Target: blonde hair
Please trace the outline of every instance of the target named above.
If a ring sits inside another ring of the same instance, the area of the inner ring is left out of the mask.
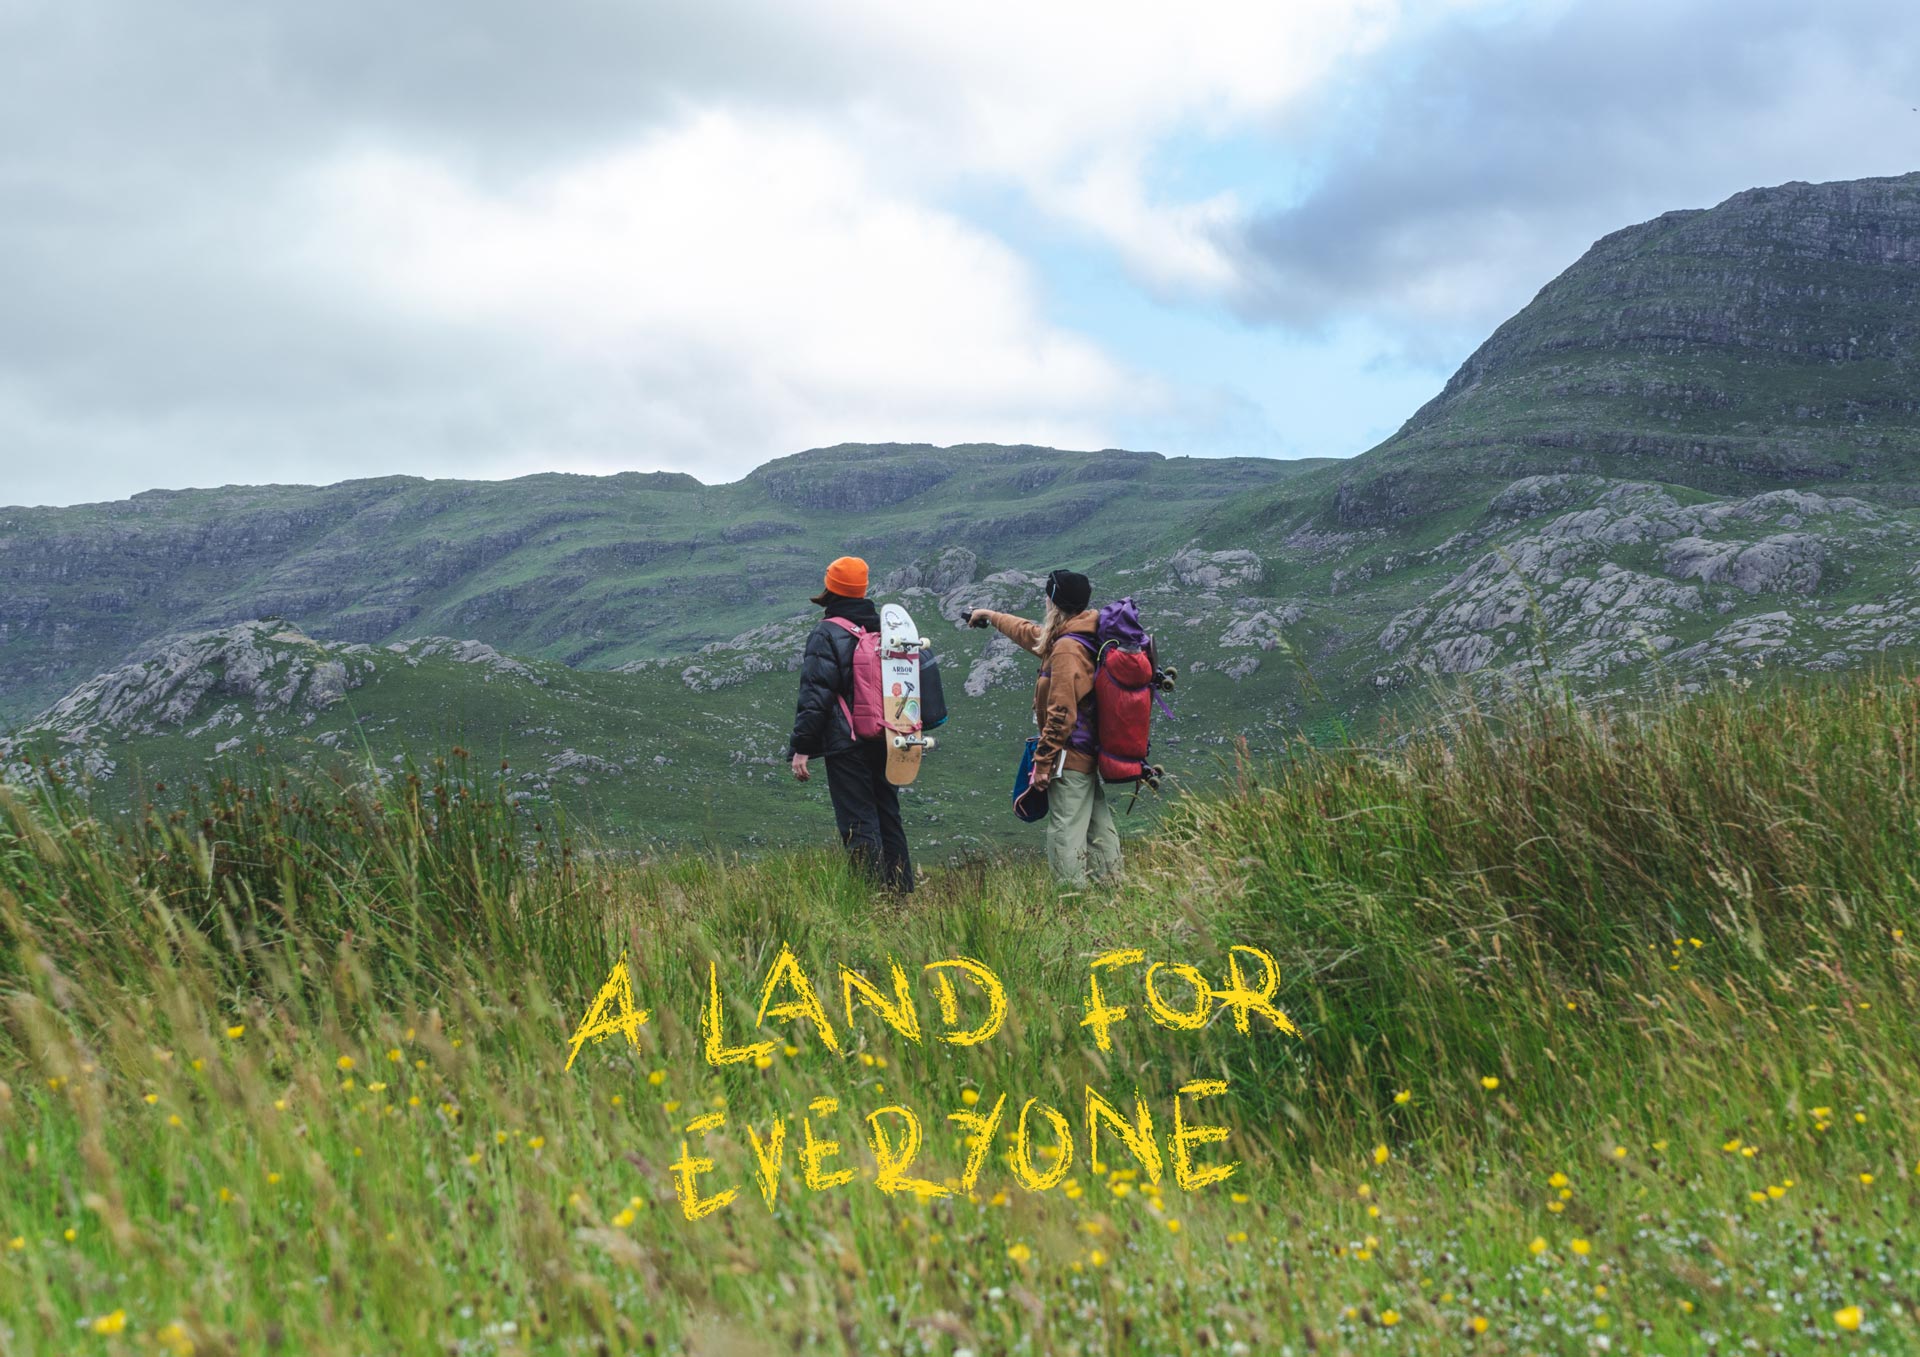
[[[1043,664],[1050,660],[1051,650],[1073,617],[1059,608],[1052,600],[1048,598],[1037,643],[1038,654]]]

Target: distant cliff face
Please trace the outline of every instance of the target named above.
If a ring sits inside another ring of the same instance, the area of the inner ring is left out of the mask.
[[[177,636],[267,615],[285,617],[319,639],[372,644],[436,633],[470,637],[522,654],[595,668],[692,651],[783,616],[817,589],[825,562],[848,551],[868,555],[880,574],[961,546],[996,568],[1143,563],[1151,549],[1178,547],[1193,520],[1234,495],[1276,484],[1314,465],[1249,459],[1198,460],[1119,451],[1070,452],[1027,446],[844,445],[777,460],[737,483],[709,487],[686,475],[538,476],[502,483],[387,478],[322,487],[247,487],[143,494],[126,501],[58,509],[0,509],[0,730],[37,712],[80,681]]]
[[[1877,481],[1889,492],[1920,498],[1920,175],[1749,190],[1710,210],[1674,212],[1606,236],[1488,339],[1395,437],[1349,465],[1330,503],[1338,522],[1385,523],[1471,498],[1477,486],[1529,474],[1598,472],[1732,491],[1758,481],[1805,485]]]

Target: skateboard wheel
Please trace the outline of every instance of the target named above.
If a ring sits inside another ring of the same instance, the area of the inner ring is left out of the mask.
[[[934,748],[936,743],[934,739],[929,737],[923,739],[922,743],[926,749],[930,749]]]
[[[907,737],[901,736],[895,736],[892,740],[892,746],[896,749],[904,749],[908,747],[909,741]]]

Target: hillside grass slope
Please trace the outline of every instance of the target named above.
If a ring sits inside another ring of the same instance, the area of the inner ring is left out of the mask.
[[[1314,750],[1177,805],[1116,890],[1060,896],[1030,866],[984,861],[943,871],[907,902],[871,899],[830,856],[613,860],[510,807],[497,780],[452,757],[373,791],[302,777],[221,782],[119,828],[60,795],[0,804],[0,1347],[12,1352],[1066,1351],[1492,1351],[1913,1350],[1920,1307],[1920,1037],[1913,1026],[1920,688],[1904,673],[1715,689],[1690,701],[1593,710],[1548,700],[1385,749]],[[1154,1018],[1142,963],[1181,963],[1226,990],[1239,946],[1274,956],[1293,1034],[1215,1002],[1202,1028],[1180,1026],[1196,987],[1164,969]],[[991,969],[1007,992],[1004,1025],[974,1047],[937,1039],[982,1012],[972,989],[950,1015],[925,965],[962,956]],[[569,1055],[569,1038],[623,954],[648,1023]],[[829,1025],[767,1011],[760,984],[786,947],[817,987]],[[922,1037],[841,1007],[843,965],[889,997],[897,962]],[[1087,1087],[1152,1118],[1152,1151],[1104,1130],[1095,1170],[1082,1114]],[[923,1191],[882,1192],[876,1172],[907,1135],[893,1106],[918,1116]],[[717,981],[724,1042],[771,1041],[762,1058],[709,1065],[702,1012]],[[1183,1186],[1175,1095],[1185,1118],[1229,1133],[1189,1145],[1188,1168],[1237,1163],[1224,1181]],[[798,1156],[806,1138],[835,1140],[850,1182],[810,1188]],[[677,1163],[706,1159],[699,1192],[739,1188],[731,1202],[690,1222]],[[1096,960],[1108,1003],[1128,1006],[1103,1051],[1086,1023]],[[967,1124],[1008,1098],[969,1188]],[[1064,1140],[1037,1105],[1025,1160],[1012,1129],[1028,1098],[1060,1110]],[[757,1182],[762,1154],[785,1165],[770,1209]]]

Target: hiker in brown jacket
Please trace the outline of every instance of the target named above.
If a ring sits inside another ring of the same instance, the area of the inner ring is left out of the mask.
[[[1057,569],[1046,578],[1047,612],[1040,623],[987,609],[972,610],[966,621],[976,628],[992,627],[1041,660],[1034,698],[1034,714],[1040,737],[1034,756],[1033,789],[1048,792],[1047,854],[1056,877],[1073,886],[1118,875],[1122,865],[1120,844],[1097,768],[1093,687],[1097,614],[1089,608],[1092,587],[1086,575]]]

